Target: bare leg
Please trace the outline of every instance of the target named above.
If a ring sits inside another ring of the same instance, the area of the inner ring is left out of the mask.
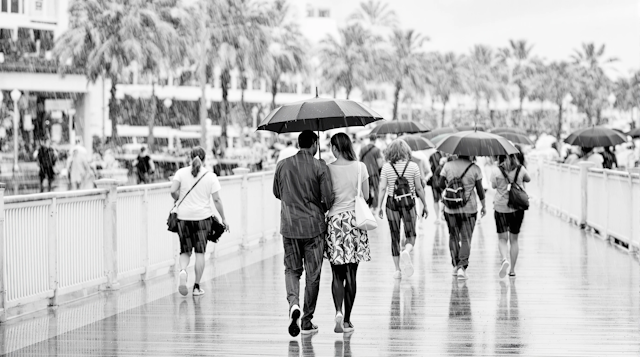
[[[515,267],[517,260],[519,251],[518,234],[515,234],[511,233],[510,236],[510,246],[511,268],[511,272],[515,272]]]
[[[434,201],[434,204],[433,204],[436,221],[437,222],[441,221],[440,220],[440,208],[439,201]]]
[[[186,270],[187,266],[189,265],[191,253],[182,253],[179,258],[180,268],[180,270]]]
[[[203,272],[205,268],[205,257],[204,253],[196,253],[195,270],[195,284],[199,284],[203,274]]]
[[[409,254],[412,251],[413,247],[413,245],[409,243],[407,243],[404,248],[404,250],[406,250]]]
[[[499,238],[499,250],[502,260],[508,259],[508,242],[509,232],[503,232],[505,233],[500,233],[498,234]]]
[[[399,258],[401,257],[397,256],[393,256],[393,260],[396,268],[396,271],[400,271]]]

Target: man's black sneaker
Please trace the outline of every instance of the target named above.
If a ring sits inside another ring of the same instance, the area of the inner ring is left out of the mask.
[[[311,324],[311,326],[304,328],[301,331],[301,333],[306,335],[307,334],[312,334],[318,332],[318,326],[314,324]]]

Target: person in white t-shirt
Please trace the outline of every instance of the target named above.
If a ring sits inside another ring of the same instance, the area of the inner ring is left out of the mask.
[[[214,209],[211,203],[213,197],[213,203],[222,220],[222,224],[229,230],[229,226],[226,221],[223,206],[219,194],[221,187],[216,175],[202,166],[206,155],[204,149],[200,147],[194,147],[191,152],[192,164],[178,170],[172,179],[171,194],[176,201],[178,222],[178,233],[180,240],[180,257],[179,261],[181,269],[179,274],[180,280],[179,291],[183,296],[187,296],[187,269],[193,249],[196,254],[194,296],[204,295],[204,291],[199,285],[205,266],[204,254],[206,250],[207,237],[214,223]]]

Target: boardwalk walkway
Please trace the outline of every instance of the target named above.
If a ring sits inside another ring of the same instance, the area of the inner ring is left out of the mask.
[[[15,356],[55,355],[252,356],[480,356],[503,355],[552,356],[640,356],[640,265],[636,257],[553,216],[534,205],[526,216],[520,241],[521,250],[516,279],[497,279],[499,259],[492,210],[478,225],[474,235],[468,281],[460,284],[451,275],[446,226],[433,224],[433,217],[422,223],[414,256],[416,274],[408,279],[394,282],[388,235],[371,236],[373,261],[361,265],[358,274],[358,294],[352,320],[357,329],[351,336],[333,333],[333,307],[330,290],[330,269],[325,261],[315,322],[321,331],[311,338],[291,338],[287,333],[287,303],[285,297],[281,243],[277,240],[259,249],[218,261],[209,266],[203,286],[207,293],[201,297],[182,297],[175,290],[175,278],[162,278],[60,307],[56,311],[8,322],[0,327],[2,352]]]

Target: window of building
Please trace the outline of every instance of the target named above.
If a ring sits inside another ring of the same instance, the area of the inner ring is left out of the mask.
[[[306,13],[307,13],[307,17],[314,17],[315,13],[314,9],[312,8],[307,8]]]
[[[318,12],[318,17],[322,18],[326,18],[330,17],[330,10],[328,9],[319,9]]]
[[[8,9],[8,4],[9,0],[1,0],[1,9],[0,7],[1,12],[9,12]]]

